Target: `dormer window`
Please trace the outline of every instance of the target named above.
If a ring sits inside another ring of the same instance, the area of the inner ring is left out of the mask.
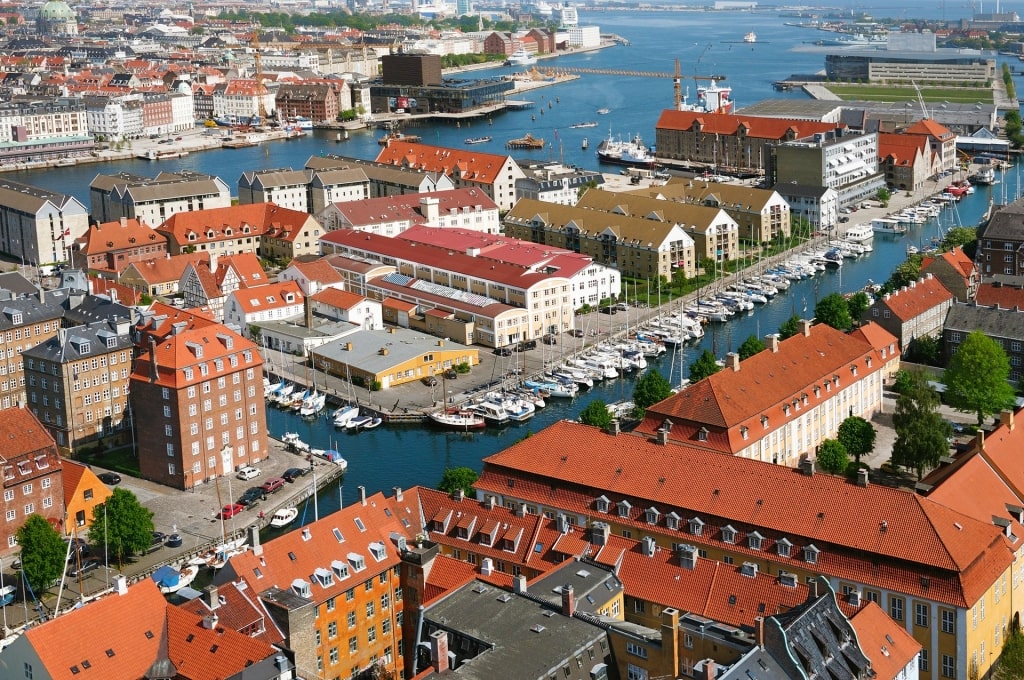
[[[366,568],[364,557],[357,553],[352,552],[347,554],[347,558],[354,571],[358,573]]]
[[[826,392],[830,392],[832,387],[832,383],[831,382],[827,382],[824,384],[826,391]]]
[[[250,227],[247,225],[243,225],[242,230],[242,234],[247,234],[251,233]]]
[[[819,386],[815,385],[813,389],[816,398],[820,398],[820,391],[821,391]]]
[[[872,357],[869,356],[865,358],[865,363],[867,368],[871,368],[872,364]]]
[[[596,499],[595,503],[597,511],[603,513],[609,512],[610,500],[606,496],[602,495]]]
[[[706,442],[708,439],[709,430],[703,426],[697,431],[698,441]]]
[[[729,525],[727,525],[721,529],[721,538],[723,542],[734,545],[737,531]]]
[[[793,545],[787,538],[781,538],[776,543],[776,548],[777,554],[781,557],[790,557]]]
[[[320,567],[319,567],[314,570],[313,578],[324,588],[330,587],[334,582],[333,574],[330,570]]]
[[[804,560],[809,564],[817,564],[820,551],[817,547],[812,544],[808,544],[804,549]]]
[[[117,340],[116,336],[108,336],[106,339],[106,347],[111,349],[116,348]]]
[[[341,580],[348,578],[350,574],[349,569],[349,565],[340,560],[335,560],[330,564],[335,577]]]
[[[384,543],[380,542],[374,542],[369,545],[369,549],[374,558],[378,562],[383,561],[386,557],[386,547]]]
[[[753,550],[761,550],[764,538],[759,532],[755,531],[747,535],[748,543],[748,547]]]
[[[285,302],[291,304],[295,302],[295,298],[294,294],[290,293],[285,293],[284,298]]]
[[[224,235],[229,237],[233,235],[233,230],[229,227],[225,229],[224,234]]]
[[[295,579],[291,585],[292,589],[298,597],[310,598],[311,594],[311,584],[303,579]]]
[[[741,436],[743,440],[747,440],[749,437],[749,429],[745,426],[741,426],[740,431]]]
[[[209,239],[213,239],[215,234],[213,230],[211,229],[206,232],[206,237]]]
[[[617,508],[618,516],[626,518],[630,516],[631,509],[631,505],[627,500],[623,500],[618,503]]]
[[[692,535],[698,536],[702,536],[703,528],[705,523],[699,517],[695,517],[688,521],[689,530]]]
[[[23,323],[23,313],[19,311],[12,313],[11,318],[12,324],[18,325]]]
[[[678,514],[673,511],[667,514],[665,518],[666,522],[666,527],[672,531],[678,530],[680,518]]]
[[[191,367],[187,367],[183,369],[184,377],[186,381],[190,381],[193,379],[194,375],[193,369]]]
[[[855,365],[851,365],[850,368],[852,374],[855,378],[858,374],[858,367]]]
[[[801,398],[801,404],[805,406],[807,405],[808,401],[808,396],[806,393],[802,393]]]
[[[655,525],[658,523],[660,516],[660,512],[656,508],[652,506],[645,511],[645,521],[649,524]]]
[[[762,428],[767,429],[769,424],[769,417],[765,415],[761,415],[761,420]]]
[[[834,375],[832,379],[833,386],[838,387],[840,384],[840,377],[838,374],[834,374]]]
[[[189,232],[187,235],[187,239],[188,241],[193,242],[197,240],[197,234],[194,232]]]
[[[788,417],[790,414],[791,409],[789,404],[784,404],[782,408],[784,415]]]

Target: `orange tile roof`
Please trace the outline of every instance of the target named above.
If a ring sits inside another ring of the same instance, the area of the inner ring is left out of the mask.
[[[925,274],[929,267],[938,260],[943,260],[949,264],[955,271],[960,272],[963,277],[967,279],[973,274],[976,268],[975,263],[959,248],[952,248],[954,249],[941,253],[938,257],[932,256],[925,256],[922,260],[920,271]]]
[[[202,618],[188,611],[165,603],[162,612],[166,617],[167,657],[174,665],[177,672],[176,676],[190,680],[218,680],[239,675],[251,665],[269,658],[277,654],[274,648],[265,641],[243,634],[220,624],[210,629],[203,625]],[[126,675],[114,675],[108,677],[126,677]]]
[[[311,301],[321,303],[339,309],[350,309],[363,302],[366,298],[357,294],[335,288],[327,288],[310,297]]]
[[[435,172],[450,176],[460,175],[463,179],[484,184],[495,183],[498,179],[501,170],[511,158],[503,155],[399,141],[392,141],[381,150],[375,161],[431,172]]]
[[[900,353],[899,345],[896,338],[890,333],[878,324],[874,322],[870,322],[861,325],[848,334],[863,340],[884,356],[884,361],[891,362],[897,359]]]
[[[926,118],[919,121],[905,130],[903,134],[910,135],[923,135],[933,137],[940,140],[947,140],[956,136],[947,128],[934,120],[929,118]]]
[[[911,164],[918,154],[927,157],[930,149],[927,138],[923,136],[886,133],[878,133],[878,157],[884,159],[892,157],[900,165],[906,165]]]
[[[70,505],[76,494],[84,471],[88,469],[86,465],[69,459],[62,460],[62,480],[65,506]]]
[[[770,573],[758,572],[754,577],[742,575],[740,565],[728,565],[716,560],[698,558],[694,570],[682,567],[672,550],[659,547],[653,557],[647,557],[643,552],[639,541],[611,535],[608,544],[623,555],[617,574],[625,588],[626,595],[686,612],[693,613],[736,627],[753,627],[757,616],[771,616],[799,605],[807,599],[807,585],[800,583],[795,587],[782,586]]]
[[[24,635],[38,655],[50,678],[68,680],[84,677],[109,678],[142,678],[156,659],[163,639],[167,605],[155,582],[147,578],[131,586],[124,595],[112,594],[25,631]]]
[[[684,518],[697,514],[707,523],[705,539],[721,546],[718,528],[730,523],[739,535],[728,550],[762,557],[782,536],[794,543],[793,564],[802,564],[802,548],[811,543],[821,550],[816,567],[826,573],[875,582],[883,578],[899,580],[904,592],[921,590],[912,577],[925,571],[933,574],[927,595],[952,602],[972,602],[993,582],[987,578],[1013,561],[999,528],[906,491],[875,485],[860,488],[841,477],[822,474],[807,476],[794,469],[671,443],[662,446],[639,435],[610,435],[577,423],[562,420],[534,436],[484,460],[485,468],[476,485],[478,492],[506,495],[590,517],[603,516],[596,509],[596,498],[603,494],[614,504],[625,498],[634,506],[627,518],[619,517],[614,506],[610,519],[694,541],[697,537],[644,522],[644,511],[652,505],[664,514],[676,508]],[[747,549],[744,533],[756,529],[765,535],[765,551]],[[673,470],[700,470],[700,475],[665,474]],[[872,555],[893,570],[883,575]],[[775,554],[773,560],[786,562]]]
[[[142,335],[142,341],[136,344],[147,347],[150,338],[161,340],[165,339],[173,330],[174,324],[185,322],[185,328],[200,328],[209,326],[217,323],[213,318],[197,313],[193,310],[185,310],[160,302],[154,302],[148,310],[152,315],[145,318],[145,322],[137,326]]]
[[[255,313],[280,308],[303,304],[304,294],[296,281],[283,281],[254,288],[240,289],[231,293],[245,314]],[[289,303],[284,296],[290,293],[295,297]]]
[[[638,431],[648,433],[656,432],[667,418],[675,424],[670,435],[674,439],[690,439],[699,427],[706,426],[712,430],[701,445],[725,452],[736,452],[750,445],[740,430],[746,428],[758,438],[785,427],[788,422],[801,416],[802,410],[793,408],[786,414],[784,407],[806,396],[809,409],[835,395],[823,384],[838,375],[841,386],[864,379],[872,373],[881,370],[885,363],[878,350],[859,336],[846,334],[822,323],[811,327],[809,335],[799,333],[779,343],[778,352],[763,351],[741,362],[738,372],[727,368],[650,407]],[[857,377],[852,376],[851,366],[857,366]],[[761,420],[767,416],[767,425]]]
[[[854,629],[861,649],[871,662],[871,667],[877,680],[896,680],[904,677],[903,670],[912,662],[922,649],[922,645],[901,626],[894,622],[874,601],[868,603],[849,619]]]
[[[207,604],[207,595],[183,602],[180,607],[200,617],[204,617],[215,611],[221,625],[272,644],[279,644],[285,641],[285,637],[273,618],[267,611],[257,596],[249,589],[243,580],[236,583],[221,583],[217,589],[217,606],[212,610]]]
[[[982,454],[999,474],[1001,478],[1013,491],[1015,496],[1024,503],[1024,468],[1019,463],[1020,453],[1024,448],[1024,428],[1015,421],[1024,417],[1024,410],[1018,410],[1014,413],[1003,415],[1010,422],[1002,423],[991,432],[982,436]]]
[[[323,285],[343,283],[344,279],[341,275],[329,262],[326,258],[321,258],[310,262],[294,261],[288,266],[297,268],[307,279]]]
[[[945,303],[952,303],[953,295],[938,279],[930,275],[926,275],[909,286],[884,296],[876,302],[879,306],[889,309],[894,317],[905,322],[912,320],[928,312]]]
[[[157,284],[180,280],[186,266],[190,263],[209,262],[209,253],[198,253],[171,255],[150,260],[134,262],[130,263],[120,275],[124,277],[134,270],[145,281],[150,284]]]
[[[414,303],[404,301],[396,298],[386,297],[382,302],[382,307],[403,311],[411,312],[417,309],[418,305]]]
[[[134,289],[120,284],[115,281],[101,277],[90,275],[88,279],[91,292],[97,295],[106,295],[110,297],[116,296],[117,300],[127,305],[138,305],[141,299],[141,293]]]
[[[459,588],[476,579],[478,575],[476,566],[444,555],[436,555],[430,567],[430,571],[425,583],[422,604],[427,605],[451,591]]]
[[[263,235],[272,229],[296,232],[312,217],[307,213],[284,208],[272,203],[255,203],[177,213],[161,224],[158,230],[180,246],[241,238],[246,235],[245,229],[254,237]],[[189,240],[189,234],[195,235],[195,240]]]
[[[130,218],[123,222],[117,221],[89,225],[87,232],[76,241],[82,244],[81,250],[87,255],[91,255],[150,245],[166,243],[166,236],[141,223],[136,219]]]
[[[257,369],[262,365],[261,356],[255,343],[239,335],[222,324],[214,323],[206,325],[197,324],[165,337],[156,343],[155,348],[147,346],[136,360],[131,376],[132,380],[151,382],[150,372],[154,351],[157,365],[157,384],[177,388],[186,382],[182,370],[188,367],[196,369],[193,384],[200,377],[199,364],[205,363],[211,376],[235,372],[241,368],[232,367],[226,359],[233,354],[239,355],[246,350],[252,351],[253,361],[245,366]],[[215,359],[224,359],[223,368],[219,372],[215,366]],[[202,347],[202,357],[198,359],[191,346]],[[228,348],[225,343],[225,337],[230,339],[232,347]],[[241,359],[238,366],[243,366]]]
[[[268,278],[257,255],[253,253],[239,253],[218,258],[216,276],[218,284],[222,286],[229,269],[233,270],[239,278],[241,287],[251,287],[264,285],[268,283]]]
[[[695,123],[701,124],[703,134],[736,135],[742,125],[745,129],[745,137],[757,139],[774,140],[784,140],[791,131],[798,138],[808,137],[816,133],[830,132],[845,126],[811,121],[779,118],[747,116],[732,114],[693,112],[667,109],[662,111],[656,126],[656,130],[668,130],[687,131],[693,129]]]

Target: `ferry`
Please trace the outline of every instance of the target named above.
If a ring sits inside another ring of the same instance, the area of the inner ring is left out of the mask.
[[[506,61],[506,65],[513,66],[525,66],[537,64],[537,58],[533,55],[523,49],[519,49],[511,54]]]
[[[653,154],[644,144],[639,135],[634,136],[630,141],[616,140],[609,134],[608,138],[601,142],[597,150],[599,160],[606,163],[631,167],[642,167],[651,168],[656,165],[656,160]]]
[[[855,243],[863,243],[872,239],[874,235],[874,230],[871,224],[857,224],[846,231],[844,238],[848,241]]]

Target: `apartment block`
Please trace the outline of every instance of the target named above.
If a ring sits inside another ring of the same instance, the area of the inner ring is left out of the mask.
[[[124,172],[113,175],[98,175],[90,185],[90,209],[93,216],[98,222],[115,222],[123,218],[133,219],[154,229],[176,213],[231,207],[231,188],[218,177],[184,170],[177,172],[162,172],[153,177],[146,177]]]
[[[75,248],[71,256],[72,268],[88,271],[97,271],[108,277],[115,278],[133,262],[140,262],[165,256],[167,252],[167,237],[133,218],[122,217],[118,220],[104,223],[92,223],[83,238],[75,242]]]
[[[72,196],[4,179],[0,184],[0,250],[24,264],[49,264],[69,261],[74,242],[86,233],[89,221],[88,211],[82,203]]]
[[[24,351],[55,336],[60,328],[64,311],[63,304],[67,299],[66,292],[40,292],[36,295],[0,299],[0,387],[0,408],[6,409],[26,404],[24,360],[22,355]]]
[[[262,358],[255,344],[222,325],[190,314],[189,319],[160,327],[163,338],[147,332],[148,344],[137,359],[131,377],[131,404],[137,427],[136,433],[141,474],[144,478],[180,489],[187,489],[234,473],[238,468],[259,462],[268,456],[266,416],[262,382]]]
[[[29,407],[49,431],[63,451],[72,456],[80,452],[84,446],[98,444],[109,446],[132,442],[132,425],[128,407],[132,352],[129,322],[126,318],[119,322],[100,321],[85,325],[59,329],[58,334],[23,352],[27,383],[26,388]]]
[[[0,555],[6,556],[17,551],[17,531],[30,515],[38,514],[60,529],[64,519],[62,472],[62,463],[54,440],[34,415],[27,408],[8,408],[0,410],[0,438],[4,443],[0,456],[3,473],[3,509],[5,521],[0,528]]]

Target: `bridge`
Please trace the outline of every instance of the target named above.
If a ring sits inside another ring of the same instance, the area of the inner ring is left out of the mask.
[[[675,79],[681,77],[679,73],[648,71],[642,71],[623,69],[589,68],[571,67],[552,67],[538,70],[547,75],[567,74],[576,75],[605,75],[650,78],[668,78]],[[695,80],[720,81],[725,80],[725,75],[713,75],[709,76],[691,76]]]

